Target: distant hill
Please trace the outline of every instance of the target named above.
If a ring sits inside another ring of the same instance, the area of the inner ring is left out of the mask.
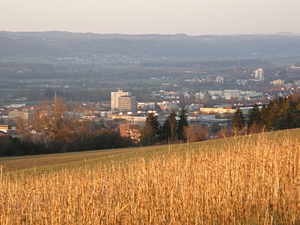
[[[272,35],[237,35],[219,36],[215,35],[199,36],[188,36],[184,34],[170,35],[160,35],[156,34],[142,35],[106,34],[80,33],[58,32],[54,31],[48,32],[6,32],[2,31],[0,34],[0,61],[35,59],[50,61],[65,57],[74,57],[79,54],[82,55],[86,54],[89,57],[94,54],[105,54],[110,55],[114,54],[131,57],[153,59],[161,58],[180,59],[196,59],[209,60],[247,58],[261,58],[300,57],[300,35],[289,33],[280,33]]]

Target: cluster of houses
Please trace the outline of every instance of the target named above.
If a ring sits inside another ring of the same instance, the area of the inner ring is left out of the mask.
[[[190,99],[191,95],[193,95],[193,93],[190,93],[186,91],[170,91],[161,90],[157,91],[153,91],[151,94],[152,97],[159,99]]]
[[[166,99],[162,101],[144,102],[136,102],[136,110],[132,111],[122,111],[111,108],[111,102],[84,103],[80,104],[81,110],[76,112],[76,105],[69,108],[65,115],[71,117],[84,121],[92,121],[100,125],[104,128],[119,130],[121,135],[129,137],[139,143],[140,132],[145,123],[147,117],[149,113],[153,113],[158,116],[159,124],[163,123],[171,111],[179,112],[181,105],[179,100],[193,98],[201,100],[208,96],[212,99],[218,100],[223,99],[229,100],[235,98],[243,102],[250,100],[256,100],[257,103],[263,98],[268,100],[272,100],[278,97],[283,97],[288,96],[293,93],[293,89],[285,90],[280,90],[269,92],[244,91],[238,90],[217,90],[201,91],[197,93],[178,91],[166,91],[152,92],[153,96],[158,96]],[[229,115],[234,113],[237,107],[245,108],[243,112],[247,113],[248,108],[242,104],[224,105],[217,105],[209,108],[194,102],[184,106],[187,112],[189,124],[201,124],[209,127],[212,123],[216,123],[221,127],[231,127],[231,117],[221,117],[219,115],[224,114]],[[28,120],[33,119],[35,114],[40,106],[26,106],[25,103],[6,105],[0,108],[0,134],[11,132],[16,129],[15,123],[17,119]]]
[[[149,113],[153,113],[158,116],[158,120],[161,125],[163,124],[171,110],[179,111],[179,101],[162,101],[164,102],[153,103],[142,103],[137,105],[148,109],[144,110],[139,110],[136,112],[131,112],[123,113],[113,110],[100,111],[95,108],[93,109],[87,109],[88,107],[80,112],[76,112],[76,118],[83,121],[88,120],[102,125],[104,128],[115,129],[119,130],[121,135],[125,137],[129,137],[133,140],[138,143],[140,139],[140,132],[144,125],[147,117]],[[33,119],[35,114],[40,106],[27,106],[23,104],[0,108],[0,134],[13,134],[17,133],[16,124],[16,119],[29,120]],[[198,124],[200,123],[208,126],[212,123],[217,123],[221,126],[230,126],[231,121],[228,119],[217,119],[214,114],[225,113],[232,113],[234,109],[229,110],[228,108],[220,106],[213,108],[204,108],[202,105],[193,103],[185,107],[188,112],[188,121],[192,124]],[[70,111],[65,112],[65,116],[75,116],[74,109],[70,109]],[[31,134],[38,134],[38,131],[31,127]],[[82,106],[84,109],[87,104],[83,104]],[[51,111],[51,106],[49,106],[49,110]],[[157,111],[158,107],[160,111]],[[178,121],[179,117],[177,117]]]
[[[280,88],[278,89],[274,88],[268,92],[250,91],[246,91],[237,89],[219,90],[207,90],[194,93],[186,91],[185,92],[181,91],[167,91],[163,90],[157,91],[152,91],[151,96],[157,99],[166,99],[166,101],[161,101],[160,106],[166,105],[166,102],[170,102],[167,104],[173,104],[174,101],[178,101],[182,99],[191,99],[202,100],[208,98],[214,100],[228,100],[235,99],[238,101],[259,101],[264,98],[271,100],[280,97],[288,96],[292,94],[294,89],[288,86],[285,88]],[[138,103],[137,108],[146,106],[150,109],[154,103]],[[278,80],[273,82],[280,82],[282,81]]]

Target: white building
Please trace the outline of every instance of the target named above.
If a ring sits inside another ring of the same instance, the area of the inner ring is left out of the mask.
[[[261,68],[258,69],[254,71],[254,75],[256,80],[263,80],[264,76],[264,70]]]
[[[131,92],[122,92],[124,91],[120,89],[119,88],[117,92],[111,92],[111,110],[115,110],[130,111],[136,111],[136,97],[131,95]]]
[[[205,98],[206,94],[205,92],[201,91],[199,93],[195,93],[195,98],[199,100],[200,99],[201,100]]]
[[[111,92],[111,109],[113,110],[118,109],[120,108],[120,104],[119,103],[120,97],[125,96],[131,96],[131,92],[122,92],[124,91],[120,89],[119,88],[117,92]]]
[[[274,80],[270,82],[270,85],[273,86],[284,85],[284,80],[278,79],[276,80]]]

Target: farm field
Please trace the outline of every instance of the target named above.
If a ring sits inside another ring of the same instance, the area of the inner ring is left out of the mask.
[[[1,171],[0,182],[0,224],[300,224],[300,179],[299,175],[300,167],[299,129],[240,137],[229,138],[203,142],[162,146],[155,146],[127,149],[73,153],[27,157],[0,158],[0,165],[9,172]],[[30,166],[24,167],[25,163]]]
[[[207,141],[196,143],[186,143],[171,145],[149,146],[131,148],[85,151],[79,152],[65,153],[41,155],[10,157],[0,157],[0,164],[3,172],[23,171],[29,172],[34,170],[49,171],[65,168],[75,168],[86,165],[92,166],[95,164],[100,163],[109,165],[113,162],[118,163],[126,163],[126,160],[138,157],[144,157],[148,158],[157,155],[162,155],[170,153],[170,151],[175,152],[181,152],[187,148],[198,149],[200,145],[203,148],[208,148],[221,146],[224,140],[220,139],[221,140]]]
[[[39,170],[47,172],[54,170],[66,168],[75,168],[88,165],[90,166],[99,163],[110,165],[112,162],[117,163],[121,162],[126,163],[126,160],[135,158],[140,156],[146,158],[152,157],[156,155],[163,155],[171,153],[169,152],[181,153],[185,153],[185,150],[196,150],[196,151],[208,149],[217,149],[237,141],[254,140],[260,136],[258,135],[251,135],[250,138],[239,137],[233,138],[219,139],[208,141],[189,143],[176,144],[172,145],[151,146],[147,146],[132,148],[101,150],[99,150],[53,154],[28,156],[6,157],[0,157],[0,167],[2,167],[2,172],[23,171],[29,172],[34,170]],[[300,129],[294,129],[292,130],[279,131],[275,132],[262,134],[268,139],[276,142],[286,136],[293,138],[297,138],[300,133]]]

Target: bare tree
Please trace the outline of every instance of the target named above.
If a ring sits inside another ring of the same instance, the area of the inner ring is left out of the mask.
[[[190,125],[184,128],[184,133],[186,137],[188,142],[193,142],[207,140],[209,135],[209,132],[205,129],[203,128],[201,124],[190,124]]]

